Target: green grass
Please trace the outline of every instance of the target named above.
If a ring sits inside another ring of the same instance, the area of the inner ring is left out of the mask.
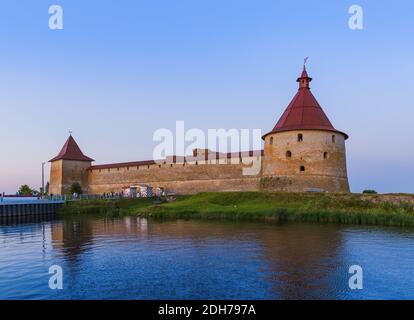
[[[294,221],[328,223],[380,225],[405,226],[414,226],[414,197],[406,196],[400,201],[398,195],[394,196],[391,202],[387,196],[375,195],[341,194],[278,193],[262,192],[225,192],[221,193],[203,193],[195,195],[178,197],[177,201],[154,206],[150,199],[128,199],[113,201],[102,200],[70,202],[65,205],[62,210],[63,213],[97,213],[109,215],[135,215],[166,219],[221,219],[282,222]]]

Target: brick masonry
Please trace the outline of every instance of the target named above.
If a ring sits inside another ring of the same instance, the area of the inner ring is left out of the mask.
[[[318,189],[330,192],[349,192],[346,164],[345,137],[339,133],[319,130],[304,130],[273,133],[265,136],[264,156],[244,157],[241,164],[240,158],[174,163],[162,162],[158,164],[138,165],[112,165],[108,168],[97,166],[91,166],[91,162],[83,161],[61,160],[52,162],[50,192],[54,194],[62,194],[69,193],[71,184],[75,182],[80,182],[84,191],[91,194],[99,194],[111,192],[120,192],[124,188],[132,185],[147,184],[153,187],[163,187],[172,192],[179,194],[189,194],[213,191],[248,191],[267,190],[297,192],[301,192]],[[261,171],[256,175],[243,175],[243,168],[248,168],[253,159],[259,159]],[[302,139],[297,139],[300,134]]]

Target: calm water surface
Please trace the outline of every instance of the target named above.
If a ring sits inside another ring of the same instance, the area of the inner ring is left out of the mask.
[[[0,299],[318,299],[414,299],[414,229],[409,229],[303,224],[275,225],[271,224],[227,222],[183,221],[160,222],[132,217],[116,219],[89,217],[17,222],[0,222]],[[348,289],[348,270],[351,265],[361,265],[364,271],[364,289],[355,291]],[[48,268],[56,264],[63,268],[63,290],[51,290],[48,285],[49,279]]]

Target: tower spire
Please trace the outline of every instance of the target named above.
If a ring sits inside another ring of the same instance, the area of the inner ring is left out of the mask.
[[[297,81],[299,84],[299,90],[302,89],[310,89],[310,87],[309,85],[312,80],[312,78],[308,76],[308,74],[306,68],[306,64],[309,57],[307,57],[304,59],[303,70],[301,75],[297,80]]]

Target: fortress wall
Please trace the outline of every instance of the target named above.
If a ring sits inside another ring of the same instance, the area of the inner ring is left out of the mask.
[[[93,194],[99,194],[111,192],[120,192],[123,187],[128,187],[132,185],[147,184],[153,187],[165,187],[168,191],[180,194],[191,194],[200,192],[217,191],[251,191],[259,189],[261,173],[257,175],[251,176],[243,175],[243,168],[250,167],[239,163],[240,162],[237,158],[237,164],[230,164],[235,162],[234,158],[229,164],[205,164],[205,160],[197,164],[167,164],[144,166],[138,166],[98,169],[93,168],[89,170],[88,178],[89,192]]]
[[[62,187],[62,170],[63,160],[58,160],[60,161],[55,161],[51,163],[50,178],[49,193],[52,194],[58,195],[59,194],[63,194],[61,193]]]
[[[326,131],[314,130],[304,130],[300,131],[295,131],[281,132],[268,135],[265,139],[265,155],[263,165],[263,172],[262,187],[269,189],[273,189],[289,191],[305,191],[310,188],[319,188],[331,192],[349,192],[349,187],[347,177],[345,146],[345,138],[343,134]],[[304,141],[298,141],[298,134],[302,134]],[[287,157],[287,151],[291,151],[291,157]],[[302,165],[304,167],[304,171],[299,170]]]
[[[84,161],[60,160],[52,162],[51,167],[51,173],[50,180],[49,193],[57,195],[70,193],[71,185],[75,182],[79,182],[81,185],[84,192],[88,194],[88,169],[92,162]]]
[[[322,189],[329,192],[340,193],[345,193],[349,192],[349,186],[347,178],[336,177],[320,175],[321,176],[313,175],[280,175],[276,176],[265,176],[261,179],[260,188],[271,191],[300,192],[305,192],[312,188]]]

